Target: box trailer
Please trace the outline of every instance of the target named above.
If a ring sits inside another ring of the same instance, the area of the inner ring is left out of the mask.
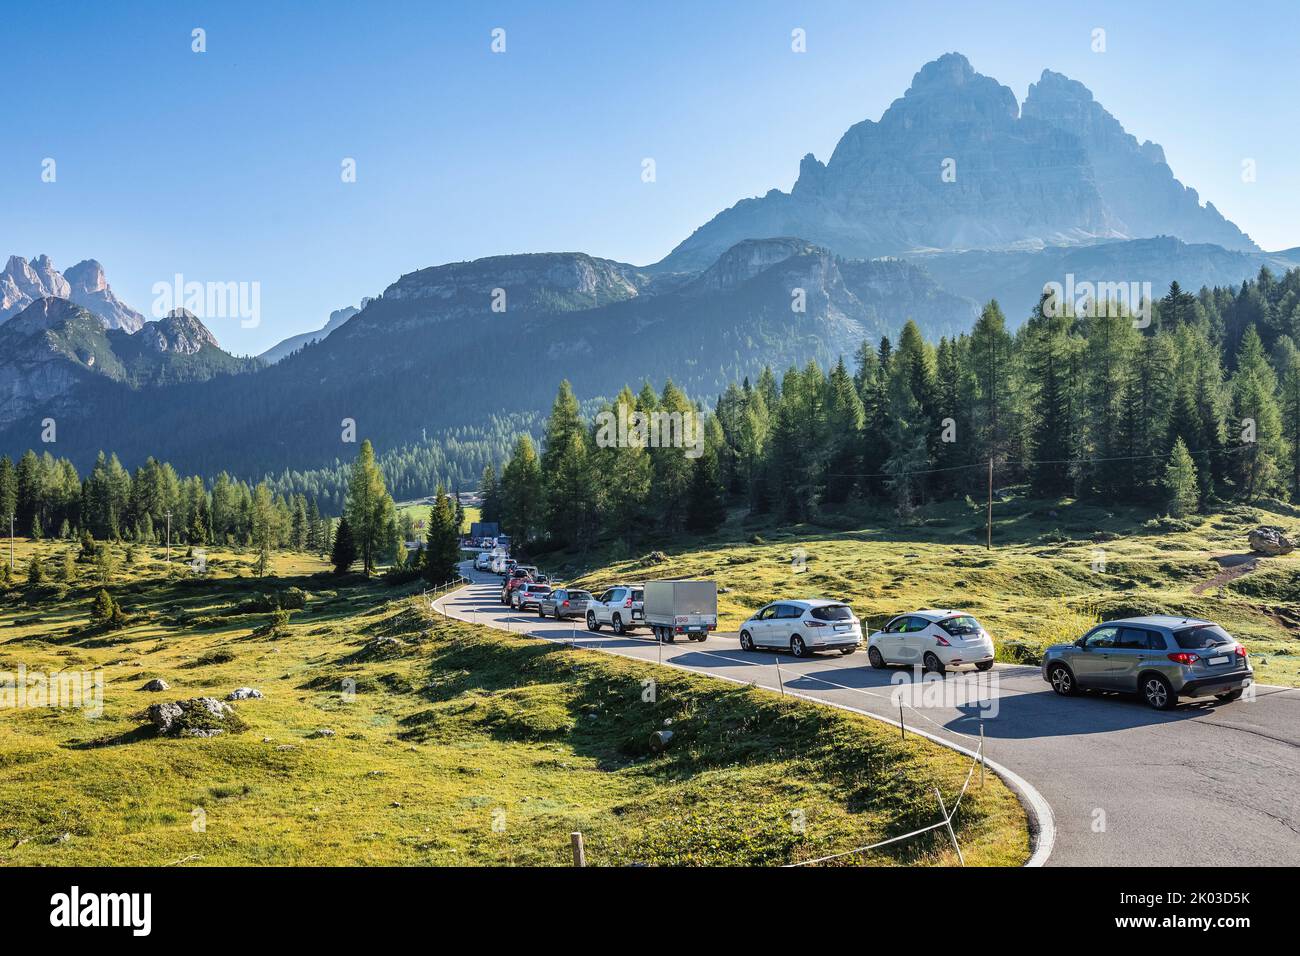
[[[657,639],[671,642],[678,636],[686,636],[695,641],[705,641],[709,632],[717,629],[717,587],[714,581],[675,580],[646,582],[644,586],[644,621]]]

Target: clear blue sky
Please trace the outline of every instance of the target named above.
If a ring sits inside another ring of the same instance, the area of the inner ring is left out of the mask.
[[[1162,143],[1174,173],[1269,249],[1300,245],[1299,6],[1293,2],[1226,3],[762,3],[343,3],[31,3],[7,5],[0,74],[8,103],[0,165],[0,256],[48,253],[61,268],[87,256],[101,260],[118,295],[148,313],[153,284],[180,271],[188,280],[261,282],[262,326],[251,330],[217,320],[212,331],[232,351],[257,352],[289,334],[320,326],[330,310],[378,293],[402,273],[437,263],[510,252],[579,250],[641,264],[659,259],[696,226],[740,198],[791,185],[804,152],[826,159],[848,125],[881,114],[924,62],[954,49],[1022,96],[1045,66],[1081,80],[1136,137]],[[208,53],[190,52],[192,28],[206,28]],[[357,159],[358,182],[340,182],[342,158]],[[791,53],[790,31],[806,29],[808,53]],[[488,49],[493,27],[507,30],[505,55]],[[39,181],[44,157],[57,159],[57,183]],[[641,182],[642,158],[656,159],[658,182]],[[1241,161],[1256,159],[1258,182],[1242,183]],[[1106,29],[1107,52],[1090,49],[1094,27]]]

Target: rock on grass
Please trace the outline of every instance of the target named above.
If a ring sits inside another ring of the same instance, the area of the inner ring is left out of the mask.
[[[246,729],[246,725],[235,713],[232,707],[214,698],[203,697],[150,705],[146,715],[160,736],[212,738],[226,732],[236,733]]]

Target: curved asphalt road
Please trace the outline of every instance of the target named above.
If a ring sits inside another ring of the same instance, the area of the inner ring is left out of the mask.
[[[1051,865],[1130,866],[1300,865],[1300,690],[1260,685],[1254,701],[1182,705],[1172,712],[1155,712],[1136,699],[1098,694],[1065,699],[1054,694],[1032,666],[996,665],[995,713],[984,704],[919,700],[903,712],[907,727],[973,750],[983,723],[986,758],[1030,785],[1021,789],[1022,800],[1044,797],[1051,809],[1038,808],[1049,836],[1036,858],[1049,851]],[[473,583],[434,602],[449,616],[539,638],[578,643],[625,656],[668,663],[705,674],[778,689],[777,663],[786,689],[804,697],[898,721],[893,681],[911,682],[909,672],[871,670],[862,652],[845,657],[835,653],[798,661],[787,654],[741,651],[736,634],[718,634],[701,643],[656,644],[643,630],[619,639],[606,629],[593,635],[581,624],[544,619],[499,605],[500,578],[473,570],[467,562],[461,571]]]

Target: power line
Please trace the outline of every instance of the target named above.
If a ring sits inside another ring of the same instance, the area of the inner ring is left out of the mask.
[[[927,475],[974,469],[987,469],[988,459],[976,463],[939,468],[897,472],[859,473],[832,473],[828,477],[843,478],[894,478]],[[1026,466],[1052,464],[1085,464],[1158,459],[1165,459],[1167,455],[1151,454],[1147,455],[1062,459],[1039,459],[1005,460],[1002,465]],[[1189,456],[1194,457],[1217,454],[1235,454],[1255,449],[1255,445],[1247,445],[1236,448],[1189,451]]]

